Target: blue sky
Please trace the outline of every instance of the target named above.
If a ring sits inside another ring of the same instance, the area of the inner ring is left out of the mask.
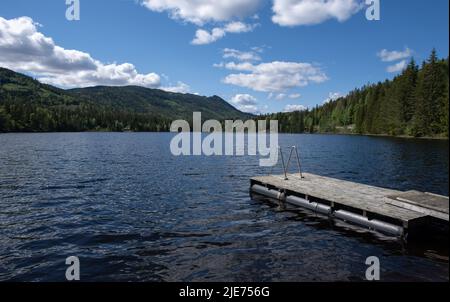
[[[393,77],[400,72],[404,61],[413,55],[418,62],[426,59],[434,46],[441,57],[448,57],[449,0],[381,0],[381,21],[368,21],[365,16],[366,6],[359,7],[360,0],[329,0],[335,4],[326,6],[325,0],[203,0],[196,1],[171,0],[80,0],[80,21],[67,21],[65,0],[2,0],[0,6],[0,65],[33,75],[43,81],[63,87],[86,86],[101,84],[118,85],[134,84],[170,90],[220,96],[241,109],[254,112],[272,112],[297,109],[323,103],[330,96],[343,95],[356,87]],[[198,30],[200,38],[193,42]],[[15,19],[24,16],[29,19]]]

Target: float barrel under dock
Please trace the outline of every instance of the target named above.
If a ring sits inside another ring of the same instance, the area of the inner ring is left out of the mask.
[[[418,191],[402,191],[389,189],[306,173],[303,173],[303,178],[298,175],[288,174],[286,179],[285,175],[276,175],[256,177],[251,178],[251,194],[257,194],[318,213],[399,237],[419,233],[425,230],[428,226],[438,224],[446,226],[448,233],[449,211],[449,197]]]

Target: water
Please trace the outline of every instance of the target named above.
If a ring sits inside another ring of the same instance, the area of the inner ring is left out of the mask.
[[[173,157],[169,150],[170,134],[126,133],[82,133],[78,134],[0,134],[0,280],[21,281],[65,281],[65,258],[72,255],[79,256],[81,263],[81,280],[88,281],[356,281],[365,278],[365,258],[376,255],[381,261],[381,278],[385,281],[448,281],[448,242],[411,246],[381,235],[345,225],[334,225],[327,220],[300,212],[280,211],[263,202],[249,200],[249,177],[266,174],[269,170],[258,167],[258,157]],[[448,195],[448,142],[349,136],[280,135],[280,145],[299,145],[305,170],[313,173],[396,189],[413,189]]]

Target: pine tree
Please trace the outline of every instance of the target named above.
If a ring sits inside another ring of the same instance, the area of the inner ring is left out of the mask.
[[[448,77],[445,76],[437,57],[436,51],[434,48],[427,62],[423,65],[419,82],[416,92],[416,108],[414,117],[413,134],[417,136],[427,136],[440,133],[445,132],[443,118],[442,116],[448,101]]]
[[[418,72],[418,67],[415,62],[414,58],[412,58],[402,76],[402,81],[400,89],[400,101],[402,108],[402,121],[405,126],[409,124],[414,114],[415,110],[415,92],[417,84]]]
[[[444,92],[443,94],[440,112],[440,118],[441,132],[447,137],[448,137],[449,131],[449,59],[447,58],[448,59],[442,62],[442,66],[444,78],[445,85],[443,85]]]

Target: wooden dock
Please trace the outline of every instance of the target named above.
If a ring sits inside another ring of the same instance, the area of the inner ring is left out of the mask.
[[[404,237],[408,234],[417,233],[429,225],[437,223],[442,223],[448,227],[449,217],[449,197],[415,191],[405,192],[356,183],[312,174],[304,173],[302,178],[297,174],[288,174],[286,180],[284,175],[263,176],[251,178],[251,193],[267,197],[316,212],[395,236]]]

